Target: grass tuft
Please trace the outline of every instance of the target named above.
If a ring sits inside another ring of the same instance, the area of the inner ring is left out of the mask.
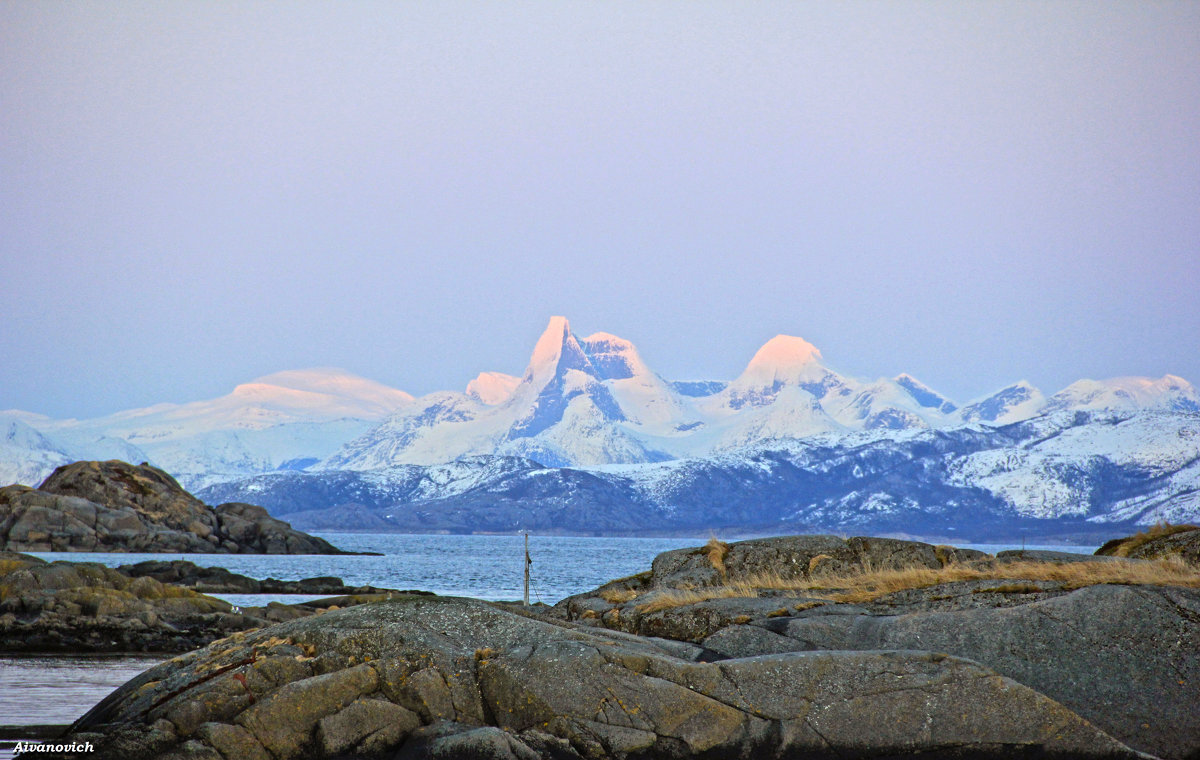
[[[638,611],[645,614],[718,598],[745,598],[758,596],[758,589],[743,583],[739,583],[693,589],[684,589],[667,591],[657,595],[649,601],[637,607]]]
[[[713,534],[703,548],[710,562],[720,575],[723,578],[727,577],[727,569],[725,565],[725,560],[729,552],[730,548],[729,544],[721,541]]]
[[[638,592],[631,589],[610,589],[599,592],[599,595],[603,600],[611,604],[622,604],[630,601],[634,599],[638,596]]]

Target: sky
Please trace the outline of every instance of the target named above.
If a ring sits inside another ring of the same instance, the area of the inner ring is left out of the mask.
[[[549,316],[563,313],[579,335],[606,331],[633,340],[650,366],[669,379],[732,379],[764,342],[780,332],[805,337],[839,371],[865,379],[907,372],[962,403],[1024,378],[1050,394],[1077,379],[1172,373],[1200,382],[1200,2],[758,2],[54,3],[13,0],[0,8],[0,407],[80,419],[151,404],[213,398],[252,378],[286,369],[333,365],[416,394],[463,387],[480,370],[520,373]]]

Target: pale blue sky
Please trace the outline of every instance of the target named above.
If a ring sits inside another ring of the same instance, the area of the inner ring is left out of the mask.
[[[776,332],[804,336],[843,372],[871,378],[907,371],[961,402],[1025,377],[1049,393],[1080,377],[1175,373],[1200,383],[1200,2],[728,3],[47,3],[0,3],[0,406],[70,417],[221,395],[237,383],[281,369],[336,365],[417,394],[461,387],[481,369],[519,373],[548,316],[565,313],[579,332],[608,331],[634,340],[651,366],[669,378],[730,378]]]

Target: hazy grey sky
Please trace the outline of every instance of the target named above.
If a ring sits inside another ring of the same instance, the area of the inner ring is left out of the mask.
[[[761,344],[778,332],[804,336],[840,371],[871,378],[907,371],[962,402],[1024,377],[1050,393],[1081,377],[1173,373],[1200,382],[1200,2],[948,2],[142,3],[11,2],[0,8],[0,406],[63,416],[91,416],[136,406],[217,396],[256,376],[288,368],[338,366],[415,393],[460,388],[481,369],[518,373],[550,314],[567,314],[577,332],[609,331],[635,341],[650,365],[669,378],[732,378]]]

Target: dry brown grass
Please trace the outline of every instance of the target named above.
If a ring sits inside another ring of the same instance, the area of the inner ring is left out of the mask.
[[[603,600],[611,604],[622,604],[630,601],[638,596],[638,592],[631,589],[610,589],[599,592],[599,595]]]
[[[808,572],[810,576],[818,572],[822,563],[828,563],[832,561],[832,556],[825,554],[817,554],[810,558],[808,565]]]
[[[725,565],[725,561],[730,549],[729,544],[719,540],[714,533],[710,538],[703,548],[711,564],[723,578],[727,577],[727,570]]]
[[[1176,560],[1130,563],[1105,561],[1066,563],[1040,562],[1018,562],[988,566],[953,564],[937,569],[914,567],[899,569],[875,569],[866,567],[854,572],[803,579],[784,578],[776,574],[762,574],[742,579],[733,584],[663,593],[638,609],[644,613],[676,607],[716,598],[757,597],[760,590],[781,590],[798,592],[836,602],[868,602],[894,592],[935,586],[951,582],[976,580],[1051,581],[1061,583],[1067,590],[1101,584],[1144,585],[1170,585],[1200,588],[1200,572]]]
[[[737,598],[756,597],[759,590],[742,583],[736,583],[727,585],[707,587],[696,589],[684,589],[665,592],[637,607],[638,611],[645,613],[649,613],[681,606],[698,602],[721,598]]]
[[[1098,550],[1098,554],[1122,557],[1129,557],[1133,551],[1152,540],[1186,531],[1196,530],[1199,526],[1188,524],[1172,524],[1161,522],[1128,537],[1108,542]]]

